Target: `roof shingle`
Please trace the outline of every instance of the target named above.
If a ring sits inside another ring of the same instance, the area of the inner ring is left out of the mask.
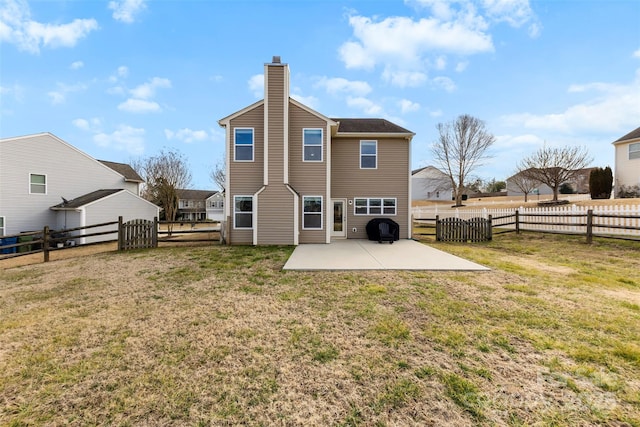
[[[412,134],[414,133],[385,119],[375,118],[334,118],[330,119],[339,123],[338,130],[339,133],[377,133]]]

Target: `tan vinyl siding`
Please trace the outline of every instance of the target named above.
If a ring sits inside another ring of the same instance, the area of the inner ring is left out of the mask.
[[[398,138],[371,138],[367,137],[366,140],[377,140],[377,169],[360,169],[360,138],[334,138],[332,145],[332,198],[345,198],[350,201],[357,197],[369,198],[373,197],[386,198],[396,198],[396,215],[354,215],[354,203],[346,205],[348,238],[367,238],[365,227],[370,220],[377,217],[389,217],[400,225],[400,238],[409,238],[408,210],[409,162],[409,144],[406,139]],[[353,227],[357,227],[357,232],[352,231]]]
[[[253,244],[253,231],[244,229],[240,230],[234,229],[234,208],[233,204],[234,196],[239,195],[253,195],[261,188],[263,183],[264,171],[263,167],[264,159],[264,128],[263,124],[264,116],[264,106],[260,105],[255,108],[231,120],[228,131],[230,136],[230,162],[229,166],[230,198],[231,203],[230,210],[230,220],[228,228],[230,244]],[[234,161],[234,138],[235,128],[254,128],[254,162],[238,162]]]
[[[266,103],[268,110],[268,179],[270,184],[279,183],[283,183],[284,165],[284,114],[285,110],[284,95],[284,78],[285,68],[280,66],[272,66],[268,68],[268,90]]]
[[[282,184],[270,185],[259,195],[258,208],[258,240],[257,244],[282,245],[292,245],[294,242],[294,220],[293,216],[294,206],[294,195]]]
[[[326,121],[290,103],[289,142],[289,174],[291,186],[297,191],[301,198],[298,211],[300,233],[299,238],[299,243],[326,243],[326,230],[324,226],[322,230],[303,230],[302,201],[302,196],[323,196],[324,221],[326,225],[327,203],[326,185],[327,151],[327,142]],[[303,162],[303,128],[320,128],[323,132],[323,162]]]

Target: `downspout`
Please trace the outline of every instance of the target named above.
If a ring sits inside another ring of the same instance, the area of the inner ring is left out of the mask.
[[[326,150],[326,192],[325,209],[326,213],[325,217],[326,229],[325,243],[331,243],[331,235],[333,227],[333,204],[331,190],[332,179],[331,170],[331,152],[332,144],[331,127],[328,122],[325,130],[326,134],[325,140]],[[346,211],[342,213],[346,216]]]
[[[80,227],[86,227],[86,211],[84,207],[80,208],[79,207],[80,217]],[[87,238],[83,237],[80,240],[80,244],[84,244],[86,243],[86,239]],[[86,229],[82,229],[82,235],[86,234]]]

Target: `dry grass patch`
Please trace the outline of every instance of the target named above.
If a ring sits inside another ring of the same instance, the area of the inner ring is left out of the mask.
[[[600,242],[588,247],[581,238],[526,234],[501,236],[488,244],[470,245],[440,244],[436,246],[492,267],[491,273],[464,273],[383,271],[367,272],[297,272],[280,270],[293,248],[283,247],[224,247],[174,248],[105,254],[0,270],[0,425],[116,424],[121,425],[456,425],[640,425],[640,349],[636,343],[640,328],[638,304],[622,296],[640,291],[640,264],[635,243]]]

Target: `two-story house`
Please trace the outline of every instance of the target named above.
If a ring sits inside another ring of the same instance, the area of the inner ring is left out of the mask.
[[[224,198],[223,194],[217,191],[182,189],[177,189],[178,201],[178,208],[177,219],[181,221],[202,221],[206,220],[219,221],[223,221],[223,214]]]
[[[29,231],[41,230],[45,225],[53,229],[67,229],[115,221],[121,216],[125,221],[140,218],[152,220],[158,216],[159,207],[139,197],[142,179],[129,165],[97,160],[50,133],[0,139],[0,235],[11,235]],[[116,236],[87,238],[91,241],[112,239]],[[92,228],[90,232],[101,231]]]
[[[453,197],[453,188],[450,177],[432,165],[412,171],[412,177],[411,188],[413,201],[420,200],[445,201],[451,201]]]
[[[613,142],[615,149],[615,169],[614,184],[616,198],[624,187],[633,192],[633,187],[640,188],[640,127],[639,127]]]
[[[289,67],[274,56],[273,62],[264,65],[265,98],[218,121],[226,131],[226,162],[225,239],[232,244],[273,244],[296,245],[302,243],[329,243],[336,238],[367,238],[365,226],[372,218],[390,218],[399,224],[401,238],[411,238],[410,203],[410,145],[414,133],[384,119],[368,118],[329,118],[291,98],[289,92]]]

